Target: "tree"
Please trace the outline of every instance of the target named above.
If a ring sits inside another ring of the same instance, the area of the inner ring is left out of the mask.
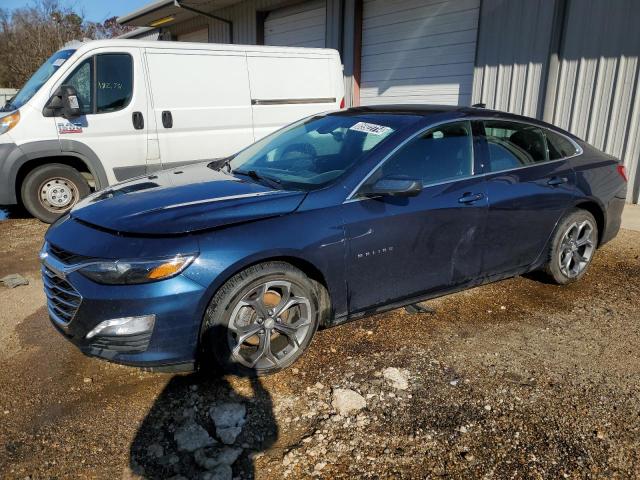
[[[0,7],[0,87],[20,88],[48,57],[70,41],[100,38],[111,38],[127,31],[131,28],[117,24],[115,16],[107,20],[103,24],[86,21],[83,14],[79,13],[55,0],[37,0],[30,6],[14,10],[10,13]]]

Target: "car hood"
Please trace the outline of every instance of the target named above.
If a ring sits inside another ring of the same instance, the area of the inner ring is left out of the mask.
[[[221,227],[268,217],[284,215],[295,211],[305,196],[304,192],[279,190],[208,168],[206,162],[175,169],[162,171],[115,185],[85,198],[71,212],[71,217],[87,224],[122,233],[153,235],[174,235]]]

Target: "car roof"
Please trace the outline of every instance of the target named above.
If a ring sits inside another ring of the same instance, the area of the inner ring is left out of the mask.
[[[575,140],[584,141],[571,133],[555,125],[530,117],[502,111],[489,109],[482,107],[473,107],[453,105],[423,104],[390,104],[384,105],[361,106],[349,108],[347,112],[355,114],[383,114],[410,115],[426,117],[438,115],[438,116],[450,114],[452,119],[461,117],[482,118],[496,118],[524,122],[557,131]]]

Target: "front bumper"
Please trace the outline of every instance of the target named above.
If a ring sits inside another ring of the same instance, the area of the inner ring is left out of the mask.
[[[91,281],[76,271],[66,272],[54,257],[43,258],[42,272],[50,319],[55,328],[86,355],[97,357],[121,364],[165,370],[192,370],[195,361],[202,314],[199,310],[205,289],[197,283],[182,275],[158,282],[136,285],[102,285]],[[97,335],[89,340],[86,335],[104,320],[136,316],[155,315],[153,330],[132,335]]]

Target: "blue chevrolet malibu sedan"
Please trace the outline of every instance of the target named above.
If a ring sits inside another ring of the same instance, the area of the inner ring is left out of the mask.
[[[140,177],[93,194],[50,227],[40,256],[50,318],[57,330],[87,354],[125,364],[166,369],[192,368],[209,355],[237,373],[268,374],[289,366],[305,351],[317,329],[538,269],[559,285],[576,281],[584,275],[598,247],[617,235],[626,192],[625,172],[619,161],[564,131],[537,120],[479,108],[428,106],[382,106],[356,108],[309,117],[275,132],[232,157]]]

